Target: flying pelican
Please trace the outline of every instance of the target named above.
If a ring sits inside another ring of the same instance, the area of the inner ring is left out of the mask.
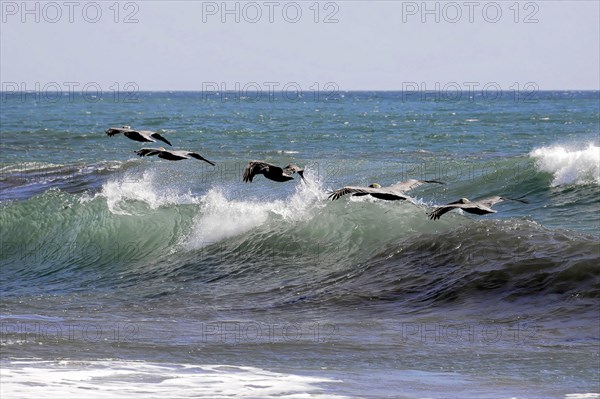
[[[289,164],[283,168],[273,165],[263,161],[255,160],[251,160],[243,171],[243,182],[252,182],[254,177],[258,174],[262,174],[268,179],[278,182],[283,182],[293,180],[293,174],[298,173],[303,181],[306,181],[303,175],[304,171],[305,170],[294,164]]]
[[[434,180],[423,180],[409,179],[409,180],[386,187],[382,187],[378,183],[374,183],[366,187],[359,187],[347,186],[331,192],[328,198],[332,200],[337,200],[342,196],[348,194],[353,194],[353,196],[359,196],[370,195],[379,199],[394,201],[395,200],[407,200],[413,202],[413,199],[405,194],[403,192],[411,190],[425,183],[429,183],[446,184],[442,182]]]
[[[176,151],[166,150],[162,147],[157,149],[153,148],[143,148],[134,152],[141,157],[148,156],[152,156],[156,155],[160,158],[168,160],[175,161],[187,159],[194,158],[204,161],[214,166],[214,163],[204,158],[197,153],[188,151],[180,150]]]
[[[491,209],[492,206],[505,200],[510,200],[525,203],[530,203],[526,200],[521,198],[512,198],[497,196],[492,196],[478,201],[472,202],[466,198],[462,198],[456,201],[437,207],[435,210],[428,214],[431,220],[435,220],[439,219],[444,214],[454,209],[461,209],[465,212],[478,215],[488,214],[498,212],[495,210]]]
[[[170,142],[158,133],[156,132],[145,130],[135,130],[130,128],[130,126],[124,126],[120,128],[111,127],[104,132],[109,136],[113,136],[117,134],[123,133],[127,137],[132,140],[140,142],[156,142],[159,140],[164,142],[169,145],[173,145]]]

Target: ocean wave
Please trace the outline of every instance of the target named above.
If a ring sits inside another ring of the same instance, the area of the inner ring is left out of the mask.
[[[548,147],[541,147],[530,152],[529,156],[535,159],[538,170],[552,174],[553,178],[551,186],[570,185],[582,185],[591,184],[600,185],[600,146],[590,143],[583,149],[576,149],[561,145],[557,145]]]
[[[90,281],[109,287],[155,281],[226,281],[245,291],[264,293],[282,289],[281,303],[309,300],[358,300],[376,298],[421,303],[493,292],[504,298],[550,293],[568,296],[594,297],[598,276],[591,266],[599,259],[596,238],[575,232],[548,229],[526,218],[479,218],[453,213],[434,223],[425,215],[430,208],[422,203],[393,202],[351,197],[332,202],[327,200],[327,189],[323,182],[306,172],[308,183],[285,184],[284,197],[260,197],[261,192],[277,183],[247,185],[241,196],[234,186],[214,185],[199,193],[194,192],[183,182],[150,168],[142,173],[128,173],[111,177],[96,194],[71,194],[55,189],[27,200],[1,205],[4,273],[2,285],[18,294],[11,281],[20,281],[26,290],[29,281],[38,280],[71,290],[74,278],[82,288]],[[296,295],[298,286],[304,287],[302,295]],[[67,280],[63,278],[65,272],[73,276]],[[254,198],[246,190],[258,194]]]
[[[280,290],[280,306],[321,303],[352,304],[377,301],[398,302],[413,310],[471,301],[496,303],[500,300],[511,302],[521,298],[530,298],[532,304],[539,300],[547,302],[550,295],[565,301],[579,301],[583,309],[598,297],[600,275],[596,267],[599,255],[597,243],[593,238],[585,236],[573,236],[568,233],[548,230],[532,222],[515,220],[499,221],[486,220],[469,224],[434,233],[414,234],[385,243],[380,250],[357,262],[339,261],[339,267],[316,271],[309,281],[302,282],[311,289],[289,291],[287,296]],[[326,255],[318,258],[323,264],[329,260]]]

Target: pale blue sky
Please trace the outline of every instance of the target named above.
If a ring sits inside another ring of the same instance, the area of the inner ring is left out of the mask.
[[[276,82],[280,85],[296,81],[304,90],[317,83],[335,82],[341,90],[400,90],[407,84],[425,82],[427,89],[435,89],[435,84],[474,82],[480,85],[497,82],[504,88],[533,81],[540,89],[600,89],[600,1],[547,1],[525,2],[505,1],[476,1],[473,11],[473,22],[469,22],[469,9],[462,0],[449,7],[447,2],[437,2],[439,21],[435,22],[436,13],[422,15],[421,2],[383,1],[348,1],[320,2],[319,23],[314,22],[314,1],[275,1],[273,23],[269,23],[269,6],[263,1],[255,2],[263,12],[262,19],[253,24],[244,19],[243,7],[249,2],[239,2],[240,23],[236,23],[234,14],[225,15],[226,21],[222,23],[220,9],[215,16],[204,13],[221,7],[221,2],[181,1],[134,1],[135,6],[120,2],[119,23],[114,23],[114,1],[97,1],[103,13],[98,23],[89,23],[83,17],[83,7],[90,2],[82,1],[73,11],[73,23],[69,22],[68,8],[57,1],[63,16],[54,24],[46,19],[56,19],[56,9],[44,2],[28,2],[32,10],[38,3],[40,22],[34,20],[36,11],[24,15],[20,1],[12,2],[2,0],[0,72],[2,82],[25,82],[27,89],[34,89],[34,83],[96,82],[105,90],[114,83],[136,82],[140,90],[201,90],[206,82],[225,82],[228,89],[235,89],[235,84]],[[287,17],[293,18],[295,4],[299,5],[302,15],[296,24],[284,20],[283,7],[287,6]],[[137,23],[122,23],[125,16],[134,11]],[[337,23],[323,23],[322,18],[333,12]],[[497,23],[485,21],[495,17],[498,4],[502,13]],[[246,18],[254,18],[256,8],[246,7]],[[86,17],[95,18],[95,10],[88,5]],[[531,13],[538,23],[523,23]],[[462,18],[453,24],[457,10],[462,11]],[[437,3],[430,1],[426,7],[433,9]],[[519,8],[518,23],[514,21]],[[228,2],[232,9],[236,2]]]

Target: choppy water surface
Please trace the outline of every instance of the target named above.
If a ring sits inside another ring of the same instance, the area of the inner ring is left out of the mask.
[[[46,397],[87,395],[163,397],[300,397],[407,397],[505,398],[598,397],[599,304],[600,102],[597,92],[545,92],[530,102],[469,100],[457,102],[407,100],[399,93],[342,93],[326,101],[273,99],[224,101],[197,93],[141,93],[137,102],[127,104],[78,98],[50,103],[28,96],[3,97],[1,117],[0,213],[2,245],[1,288],[2,397]],[[107,127],[125,125],[161,131],[177,148],[193,150],[218,163],[215,168],[195,160],[176,162],[134,156],[143,143],[103,134]],[[328,192],[345,185],[392,184],[408,178],[444,180],[447,185],[425,185],[411,192],[418,204],[388,202],[362,197],[327,201]],[[464,197],[475,199],[489,195],[526,196],[530,203],[503,202],[495,206],[499,213],[481,217],[452,212],[433,222],[425,216],[434,206]],[[241,172],[249,159],[306,165],[308,183],[275,183],[258,176],[252,184],[241,183]]]

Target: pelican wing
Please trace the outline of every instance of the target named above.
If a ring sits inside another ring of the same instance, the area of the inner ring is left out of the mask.
[[[253,160],[255,161],[250,161],[244,170],[243,175],[243,182],[252,182],[254,177],[258,174],[263,174],[271,170],[275,170],[279,169],[280,172],[283,173],[283,169],[281,168],[263,161],[259,161]]]
[[[389,187],[389,189],[396,191],[402,192],[411,190],[415,188],[424,184],[431,183],[442,184],[446,184],[440,181],[434,180],[424,180],[411,179],[395,184]]]
[[[345,195],[350,194],[368,195],[369,194],[371,189],[367,187],[357,187],[347,186],[340,189],[331,192],[328,198],[332,200],[336,200]]]
[[[135,151],[136,154],[141,157],[148,156],[154,156],[159,154],[163,152],[163,151],[159,149],[149,148],[145,148]]]
[[[375,188],[373,192],[369,193],[372,196],[379,199],[388,200],[407,200],[411,202],[415,202],[412,198],[402,193],[395,191],[387,189],[377,189]]]
[[[164,142],[165,143],[171,146],[173,145],[165,138],[158,133],[154,132],[150,132],[150,135],[151,137]]]
[[[368,187],[359,187],[347,186],[330,193],[328,198],[332,200],[338,200],[341,196],[349,194],[353,194],[358,196],[369,195],[379,199],[390,200],[411,200],[411,198],[401,193],[392,191],[387,189],[376,188]]]
[[[187,156],[188,155],[194,158],[198,159],[202,161],[204,161],[212,165],[213,167],[216,164],[202,157],[200,154],[192,152],[188,152]]]
[[[480,205],[489,209],[494,205],[504,200],[502,197],[498,196],[493,196],[491,197],[485,198],[481,200],[475,202],[475,203]]]
[[[430,213],[428,215],[431,220],[435,220],[440,219],[441,216],[450,211],[454,209],[464,208],[466,204],[458,203],[451,203],[449,204],[440,206],[436,208]],[[468,204],[466,205],[470,205],[472,204]]]
[[[126,128],[111,127],[104,132],[109,136],[114,136],[114,135],[123,133],[128,131],[132,131],[132,129]]]

